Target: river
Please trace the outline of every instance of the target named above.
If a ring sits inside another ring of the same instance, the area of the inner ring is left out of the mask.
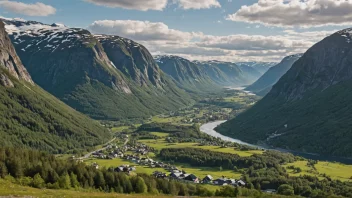
[[[215,137],[221,138],[223,140],[237,143],[239,144],[251,146],[256,148],[274,150],[291,153],[295,155],[303,157],[307,159],[310,159],[324,161],[339,162],[345,164],[352,164],[352,158],[335,157],[331,156],[326,156],[315,154],[308,153],[289,150],[287,150],[279,148],[269,148],[257,145],[247,143],[240,140],[225,136],[219,133],[214,130],[217,126],[225,122],[226,122],[226,120],[223,120],[219,121],[211,122],[201,125],[200,130],[202,132],[212,136]]]

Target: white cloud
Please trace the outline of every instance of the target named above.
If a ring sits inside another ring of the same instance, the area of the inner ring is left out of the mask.
[[[151,10],[163,10],[167,5],[168,0],[84,0],[86,1],[98,5],[115,8],[117,7],[127,9],[131,9],[144,11]]]
[[[166,41],[167,40],[171,41],[175,40],[180,41],[189,40],[199,33],[194,33],[184,32],[172,29],[169,28],[166,24],[159,22],[156,23],[147,21],[123,20],[99,20],[101,21],[96,21],[89,26],[89,30],[96,34],[102,34],[117,35],[135,40],[151,41],[162,40]]]
[[[46,16],[51,15],[56,13],[56,9],[53,7],[49,5],[44,4],[39,2],[32,4],[28,4],[20,2],[14,1],[1,0],[0,3],[0,7],[6,10],[7,11],[19,14],[31,16]]]
[[[89,26],[89,30],[93,33],[98,34],[105,34],[116,35],[132,39],[144,45],[150,50],[152,54],[171,54],[181,56],[193,60],[213,60],[213,59],[225,61],[279,61],[285,56],[292,54],[304,52],[315,43],[334,32],[331,31],[323,31],[297,32],[293,30],[284,30],[281,35],[272,36],[256,35],[248,35],[240,34],[221,36],[206,35],[201,32],[186,32],[170,28],[166,24],[159,22],[124,20],[118,20],[114,21],[108,20],[96,21]]]
[[[179,8],[184,9],[205,9],[221,7],[220,3],[216,0],[84,0],[84,1],[96,4],[97,5],[115,8],[119,7],[120,8],[138,10],[144,11],[151,10],[162,10],[167,7],[168,2],[170,2],[178,5]]]
[[[216,8],[221,7],[221,4],[217,1],[219,0],[174,0],[172,1],[180,6],[178,7],[180,7],[187,10],[188,9],[207,9],[215,7]]]
[[[227,20],[238,21],[252,23],[260,23],[269,26],[275,26],[288,27],[297,26],[306,28],[315,26],[338,25],[352,25],[352,0],[259,0],[258,3],[247,6],[242,6],[235,14],[228,15]]]

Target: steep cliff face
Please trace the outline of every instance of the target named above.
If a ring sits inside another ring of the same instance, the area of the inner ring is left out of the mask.
[[[32,148],[54,153],[61,153],[84,150],[91,147],[104,143],[110,139],[110,132],[102,127],[98,122],[92,120],[69,107],[33,83],[30,76],[22,64],[15,51],[1,21],[0,22],[0,119],[0,144],[5,147]]]
[[[217,129],[222,133],[253,143],[258,142],[263,142],[274,146],[328,155],[345,156],[352,157],[352,145],[349,143],[352,139],[351,125],[352,121],[352,102],[352,88],[351,84],[352,80],[352,29],[347,29],[338,32],[326,38],[309,49],[300,59],[295,62],[290,70],[274,85],[272,89],[264,98],[251,108],[236,118],[222,125]]]
[[[256,93],[257,95],[261,95],[263,96],[267,94],[271,89],[273,85],[277,83],[277,82],[291,67],[302,55],[303,54],[295,54],[297,55],[293,55],[285,57],[280,63],[272,67],[262,76],[254,83],[246,88],[246,90]]]
[[[188,60],[181,57],[175,56],[156,56],[155,59],[159,66],[161,70],[162,70],[172,78],[177,84],[181,88],[190,92],[205,92],[214,91],[221,88],[221,86],[215,83],[207,74],[204,67],[198,65]]]
[[[130,40],[111,36],[94,36],[89,31],[78,28],[69,28],[61,24],[46,25],[38,22],[28,21],[5,20],[7,30],[17,50],[19,55],[35,82],[70,106],[96,119],[116,119],[146,117],[152,115],[174,110],[189,104],[193,101],[181,90],[176,87],[171,81],[166,79],[147,50],[142,46]]]
[[[3,22],[0,21],[0,51],[1,49],[0,56],[0,67],[4,67],[8,72],[9,74],[13,76],[19,80],[22,80],[27,82],[31,84],[33,84],[33,82],[29,74],[26,69],[17,55],[15,50],[12,44],[10,39],[7,34],[5,30]],[[0,73],[0,82],[3,86],[7,86],[12,87],[14,86],[10,79],[9,78],[6,73]]]
[[[100,35],[96,35],[96,37],[100,42],[113,65],[119,69],[122,73],[130,78],[140,86],[148,86],[152,85],[158,87],[163,87],[161,76],[161,71],[158,66],[155,62],[153,58],[145,47],[131,40],[116,36]]]

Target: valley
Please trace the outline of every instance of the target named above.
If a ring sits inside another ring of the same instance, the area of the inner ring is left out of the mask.
[[[236,112],[240,112],[248,108],[252,105],[253,95],[240,89],[224,89],[226,97],[216,99],[201,101],[194,106],[176,112],[172,112],[168,115],[159,115],[146,120],[142,123],[129,126],[125,126],[113,127],[118,137],[123,137],[129,139],[127,146],[120,141],[108,145],[117,148],[120,154],[120,148],[128,149],[123,154],[116,157],[108,153],[116,151],[113,149],[109,149],[105,152],[96,152],[96,156],[84,162],[89,165],[97,165],[108,168],[124,166],[133,167],[129,174],[147,174],[151,175],[160,174],[171,175],[176,170],[184,172],[186,174],[194,174],[200,180],[210,175],[215,179],[227,178],[238,180],[245,179],[248,170],[248,166],[234,165],[236,169],[230,168],[223,162],[218,166],[206,163],[202,165],[197,165],[189,159],[185,161],[179,160],[175,160],[175,155],[170,159],[159,153],[168,151],[187,152],[194,152],[199,151],[203,152],[228,154],[237,156],[240,158],[248,158],[256,156],[265,156],[269,152],[273,152],[262,146],[256,146],[224,136],[214,131],[215,127],[225,121],[217,121],[226,116],[229,118],[236,116]],[[327,158],[296,152],[291,153],[304,157],[295,157],[293,161],[280,163],[280,166],[285,169],[290,177],[296,177],[302,179],[307,176],[315,177],[322,181],[326,179],[339,180],[345,182],[352,182],[352,175],[345,174],[352,171],[352,166],[330,161],[323,161]],[[214,103],[214,100],[224,102],[244,104],[250,105],[231,111],[227,108],[223,108],[223,103]],[[215,191],[221,189],[221,186],[209,183],[207,188]],[[152,161],[144,162],[145,159],[149,159]],[[288,154],[284,154],[288,157],[293,155]],[[217,106],[213,104],[221,104],[221,106]],[[142,154],[140,148],[144,148]],[[110,122],[110,127],[114,124]],[[276,155],[275,152],[270,154]]]
[[[23,0],[0,1],[0,196],[9,197],[186,197],[316,198],[337,198],[352,197],[352,32],[348,26],[352,18],[352,1],[316,0],[294,1],[251,1],[214,0],[200,1],[178,0],[87,0],[71,2],[67,0],[28,3]]]

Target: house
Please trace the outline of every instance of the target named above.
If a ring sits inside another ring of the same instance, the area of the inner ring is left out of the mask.
[[[234,179],[227,179],[226,181],[228,184],[229,185],[237,186],[238,185],[236,180]]]
[[[246,184],[244,181],[240,180],[239,179],[236,183],[238,187],[239,186],[244,187]]]
[[[99,169],[99,165],[95,162],[91,165],[97,169]]]
[[[274,189],[265,189],[267,190],[262,190],[262,192],[271,194],[275,194],[277,191]]]
[[[196,183],[199,183],[199,181],[198,177],[193,174],[190,174],[186,176],[185,174],[184,180],[189,181]]]
[[[212,182],[213,178],[211,175],[207,175],[207,176],[203,178],[202,183],[208,184]]]
[[[167,177],[166,174],[158,171],[155,171],[153,174],[154,177],[159,178],[166,178]]]
[[[172,172],[170,175],[170,177],[176,179],[180,179],[182,174],[181,172],[176,172],[178,173]]]
[[[228,185],[227,179],[225,178],[220,178],[215,180],[212,182],[216,185],[218,185],[223,186]]]

